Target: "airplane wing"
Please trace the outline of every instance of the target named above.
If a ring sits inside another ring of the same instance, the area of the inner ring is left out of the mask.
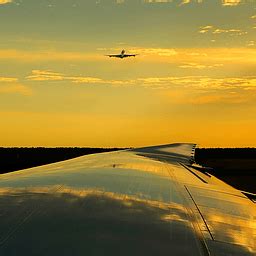
[[[104,56],[112,57],[121,58],[123,56],[121,55],[106,55]]]
[[[124,54],[123,57],[134,57],[138,55],[139,54]]]
[[[180,255],[208,255],[221,256],[256,255],[256,204],[239,191],[221,181],[204,171],[193,167],[194,144],[170,144],[167,145],[89,155],[57,163],[1,175],[0,180],[0,255],[6,256],[17,255],[62,255],[66,256],[95,255]]]

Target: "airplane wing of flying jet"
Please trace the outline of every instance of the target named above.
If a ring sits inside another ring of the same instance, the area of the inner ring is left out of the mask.
[[[134,57],[138,55],[139,54],[125,54],[125,50],[121,50],[123,51],[119,54],[116,54],[104,55],[110,57],[121,58]]]
[[[242,192],[226,184],[208,173],[205,169],[195,168],[193,164],[195,144],[170,144],[166,145],[105,153],[84,156],[61,162],[1,175],[0,184],[0,255],[6,256],[17,255],[45,255],[49,256],[64,255],[78,256],[83,255],[134,255],[180,255],[208,255],[221,256],[256,255],[256,206],[253,197],[249,198]]]
[[[123,58],[130,57],[134,57],[138,55],[139,54],[123,54],[125,55],[117,54],[118,55],[113,54],[111,55],[105,55],[109,57]]]

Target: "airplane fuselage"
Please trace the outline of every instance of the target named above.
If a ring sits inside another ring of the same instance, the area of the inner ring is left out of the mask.
[[[124,58],[125,50],[122,50],[121,53],[120,58]]]

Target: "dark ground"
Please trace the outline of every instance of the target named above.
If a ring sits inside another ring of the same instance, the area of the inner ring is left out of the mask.
[[[214,168],[209,172],[215,176],[240,190],[256,193],[256,148],[211,148],[196,148],[195,155],[195,162],[203,166]],[[0,174],[46,164],[60,161],[88,154],[113,151],[118,150],[118,148],[0,148]]]
[[[80,156],[89,154],[107,152],[119,150],[119,148],[46,148],[40,147],[42,148],[0,148],[0,174],[37,166],[52,163],[69,159]]]
[[[195,160],[197,164],[204,166],[214,168],[210,173],[229,184],[238,189],[256,194],[256,148],[200,148],[196,148],[195,155]]]

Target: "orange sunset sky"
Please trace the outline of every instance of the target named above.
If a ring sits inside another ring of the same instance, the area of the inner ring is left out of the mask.
[[[0,0],[0,129],[0,146],[47,146],[131,147],[179,142],[191,142],[198,143],[200,147],[239,147],[256,146],[256,1],[250,0],[131,0]],[[119,53],[123,48],[129,53],[139,53],[135,58],[123,59],[109,58],[103,55]]]

